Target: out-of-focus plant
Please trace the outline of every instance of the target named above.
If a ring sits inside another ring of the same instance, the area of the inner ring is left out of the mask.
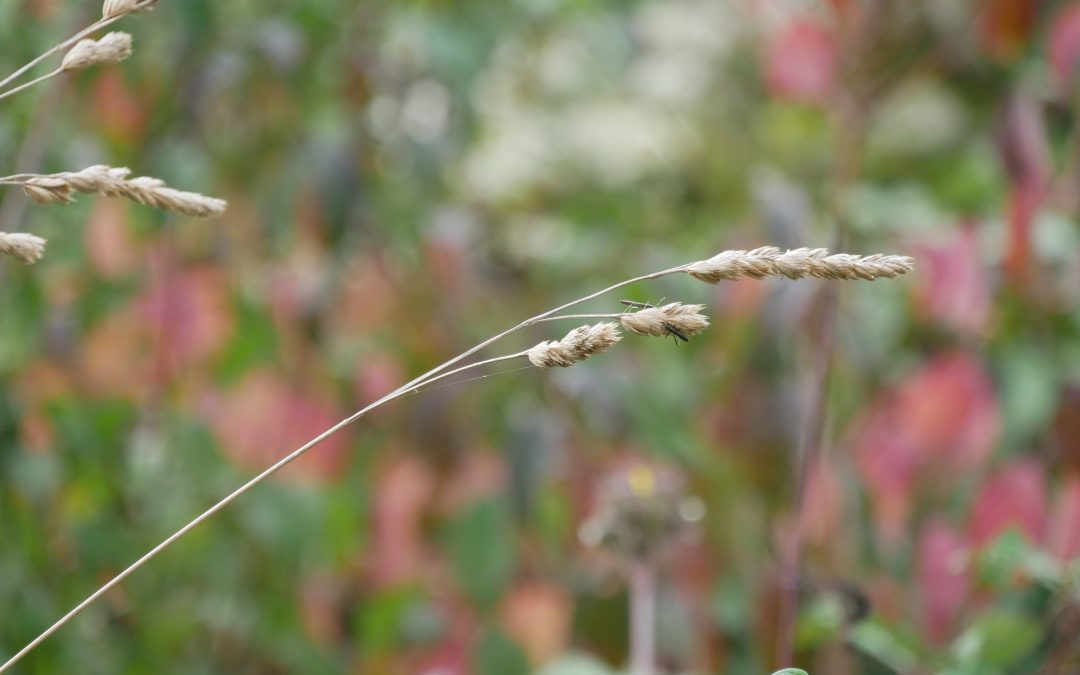
[[[586,545],[601,548],[616,556],[623,566],[630,590],[630,672],[636,675],[653,675],[656,671],[656,636],[657,577],[663,556],[705,516],[702,500],[686,493],[684,479],[672,470],[636,462],[623,470],[606,477],[599,489],[596,510],[581,526],[580,537]]]

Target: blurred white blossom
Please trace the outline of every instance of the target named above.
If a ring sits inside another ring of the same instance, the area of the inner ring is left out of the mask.
[[[573,162],[594,172],[601,182],[612,184],[628,182],[640,177],[651,170],[668,166],[681,155],[688,144],[688,134],[672,113],[630,100],[602,100],[583,103],[570,109],[565,116],[563,129],[567,143],[568,155]]]

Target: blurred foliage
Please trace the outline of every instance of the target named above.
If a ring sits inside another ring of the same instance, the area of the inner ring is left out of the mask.
[[[823,457],[811,467],[801,509],[793,478],[829,306],[824,283],[751,280],[708,288],[679,277],[626,290],[625,298],[706,302],[715,326],[688,346],[629,338],[610,354],[561,373],[522,371],[432,390],[383,409],[206,523],[35,651],[19,673],[611,673],[627,666],[627,590],[620,562],[578,540],[606,480],[640,458],[683,477],[684,491],[705,506],[695,534],[659,560],[659,653],[666,672],[765,673],[775,670],[783,560],[800,517],[805,546],[796,662],[812,673],[1069,673],[1080,661],[1080,233],[1079,4],[1025,0],[491,0],[378,3],[163,0],[156,11],[120,23],[136,40],[135,56],[115,69],[86,71],[3,103],[0,154],[8,170],[60,171],[105,162],[231,200],[223,219],[201,223],[107,199],[24,210],[21,194],[4,193],[0,227],[49,237],[47,259],[31,269],[0,261],[0,657],[13,653],[105,580],[250,476],[370,400],[519,319],[619,280],[733,248],[806,245],[915,255],[918,273],[897,282],[841,284]],[[0,67],[9,72],[91,20],[97,4],[58,0],[0,0]],[[43,136],[43,156],[19,151],[32,134]],[[505,350],[563,333],[533,330]],[[853,593],[870,606],[866,618],[846,610]],[[597,312],[617,311],[616,296],[592,304]]]

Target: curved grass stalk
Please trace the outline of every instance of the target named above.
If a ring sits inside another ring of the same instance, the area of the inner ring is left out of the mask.
[[[481,361],[451,370],[446,370],[495,342],[529,326],[555,316],[559,312],[633,283],[657,278],[683,271],[684,265],[621,282],[528,319],[505,331],[485,340],[472,348],[419,376],[339,422],[278,461],[219,501],[164,540],[95,591],[3,664],[0,668],[0,673],[5,673],[43,642],[105,594],[190,531],[247,492],[325,440],[336,434],[374,409],[410,393],[422,386],[476,367],[525,356],[526,352]]]
[[[899,256],[872,256],[864,258],[842,254],[830,257],[821,249],[799,249],[782,253],[777,249],[767,247],[753,251],[728,251],[707,260],[689,263],[625,280],[532,317],[486,340],[419,376],[339,422],[289,454],[238,488],[182,527],[95,591],[2,665],[0,673],[6,672],[43,642],[102,596],[197,526],[250,490],[319,444],[378,407],[409,394],[422,386],[483,365],[529,356],[532,350],[472,363],[452,370],[448,369],[490,345],[516,332],[541,322],[571,316],[558,316],[560,312],[632,284],[681,273],[712,283],[744,276],[759,278],[770,276],[873,279],[900,275],[912,269],[912,259]]]

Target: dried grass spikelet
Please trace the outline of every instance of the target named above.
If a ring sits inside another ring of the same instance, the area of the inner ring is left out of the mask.
[[[21,233],[10,233],[0,232],[0,254],[8,255],[26,264],[33,264],[42,258],[45,250],[46,240],[31,234]]]
[[[913,259],[909,257],[877,254],[868,256],[845,254],[831,254],[825,249],[800,248],[783,252],[775,247],[763,247],[750,251],[735,250],[723,252],[707,260],[693,263],[684,269],[688,274],[702,281],[713,283],[745,277],[762,278],[769,276],[782,276],[797,280],[809,276],[828,279],[869,280],[880,278],[893,278],[913,270]]]
[[[533,365],[541,368],[568,367],[597,354],[601,353],[621,340],[616,324],[607,322],[593,325],[581,326],[570,331],[561,341],[545,341],[528,350],[527,357]]]
[[[90,39],[85,39],[79,42],[66,53],[61,64],[61,69],[65,71],[81,70],[98,65],[106,65],[118,63],[129,57],[132,52],[132,38],[130,34],[123,32],[110,32],[98,40]]]
[[[21,180],[21,185],[28,196],[36,202],[46,204],[72,202],[74,193],[98,194],[110,197],[125,198],[147,206],[173,211],[196,217],[209,217],[221,215],[228,205],[225,201],[195,193],[176,190],[168,187],[159,179],[147,177],[129,178],[131,171],[126,168],[116,168],[98,165],[76,172],[68,172],[42,176],[31,176]]]
[[[105,0],[103,4],[102,15],[104,19],[108,19],[125,15],[136,12],[147,12],[152,10],[158,0]]]
[[[687,305],[678,302],[623,314],[618,318],[625,329],[637,335],[659,337],[681,334],[687,337],[699,334],[709,326],[708,318],[700,313],[704,305]]]

